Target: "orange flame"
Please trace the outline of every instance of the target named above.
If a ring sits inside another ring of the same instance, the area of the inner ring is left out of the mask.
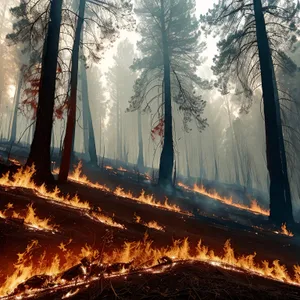
[[[71,198],[70,196],[60,196],[61,192],[57,187],[52,191],[47,191],[45,185],[38,186],[33,182],[32,178],[35,172],[34,166],[31,167],[21,168],[12,176],[12,179],[10,179],[10,172],[6,173],[0,180],[0,185],[7,187],[14,188],[18,187],[23,188],[31,189],[36,195],[45,199],[54,201],[62,205],[69,206],[79,209],[90,209],[90,206],[88,202],[81,202],[77,195]]]
[[[173,204],[169,204],[167,198],[164,203],[161,203],[156,200],[153,195],[146,195],[143,189],[140,196],[136,197],[130,192],[125,192],[122,187],[118,187],[113,191],[107,187],[98,183],[93,183],[89,181],[86,175],[82,174],[82,163],[80,162],[77,166],[72,174],[68,178],[72,181],[76,182],[83,185],[86,185],[93,188],[112,193],[116,196],[130,199],[141,203],[150,205],[155,207],[172,211],[188,215],[192,215],[191,213],[181,210],[177,205]]]
[[[243,204],[235,203],[233,201],[232,197],[224,197],[218,194],[215,190],[211,191],[207,191],[203,185],[200,186],[194,185],[194,188],[191,188],[186,185],[182,183],[178,183],[179,186],[187,190],[195,192],[211,198],[219,201],[223,203],[240,209],[249,211],[256,214],[260,214],[268,216],[270,212],[266,209],[262,208],[257,202],[257,200],[252,200],[250,207]]]
[[[149,228],[155,229],[159,231],[165,231],[164,227],[163,227],[160,225],[155,221],[151,221],[147,223],[142,221],[140,216],[139,216],[135,214],[134,213],[134,218],[135,222],[143,225]]]
[[[287,229],[286,224],[282,224],[281,228],[281,232],[280,233],[284,235],[286,235],[292,237],[295,235],[290,231]]]
[[[34,167],[30,168],[24,168],[26,169],[20,168],[13,176],[12,181],[10,178],[10,174],[8,173],[1,178],[0,179],[0,185],[12,188],[19,187],[31,189],[36,195],[43,198],[48,200],[53,201],[58,204],[85,211],[85,215],[95,221],[103,223],[107,225],[124,229],[126,228],[124,226],[113,221],[111,218],[97,212],[90,213],[91,209],[89,202],[82,202],[76,194],[72,199],[69,195],[65,196],[60,195],[61,191],[57,187],[52,191],[47,191],[45,185],[38,186],[33,182],[32,177],[35,172]],[[104,186],[97,184],[89,182],[85,175],[81,175],[81,167],[79,164],[79,168],[76,169],[74,173],[70,176],[71,180],[97,188],[103,190],[110,190]],[[35,211],[30,211],[30,215],[27,217],[32,219],[32,213]],[[2,216],[0,213],[0,217]]]
[[[32,204],[28,205],[27,206],[27,211],[25,216],[23,217],[18,213],[14,211],[11,214],[13,218],[20,219],[24,220],[24,224],[30,228],[38,230],[49,231],[55,232],[58,231],[58,225],[54,224],[50,224],[50,218],[41,219],[37,216]],[[10,218],[9,217],[7,213],[8,210],[13,208],[13,205],[9,202],[4,211],[0,211],[0,217],[4,219]]]
[[[256,254],[237,256],[229,240],[225,242],[223,255],[217,255],[200,241],[196,247],[192,250],[187,238],[183,240],[174,241],[172,246],[161,248],[155,248],[146,235],[143,241],[133,242],[125,242],[124,246],[115,250],[111,253],[104,253],[101,260],[102,264],[110,265],[116,263],[131,263],[134,268],[138,268],[140,272],[145,271],[150,272],[147,268],[155,266],[164,257],[168,257],[174,264],[179,261],[188,261],[190,262],[203,261],[222,268],[241,272],[242,270],[246,272],[267,278],[296,285],[300,285],[300,265],[294,265],[294,275],[289,274],[285,266],[280,264],[278,260],[272,262],[264,261],[257,263],[255,259]],[[46,253],[43,254],[37,265],[33,263],[33,253],[38,244],[36,240],[26,247],[25,253],[18,254],[18,262],[14,264],[15,270],[12,275],[8,276],[5,282],[0,288],[0,295],[6,295],[12,292],[18,285],[34,275],[43,274],[53,276],[58,284],[63,285],[65,281],[59,281],[58,274],[76,264],[83,258],[86,257],[95,259],[99,256],[99,252],[86,245],[82,250],[80,254],[76,256],[72,251],[66,250],[63,253],[67,263],[62,264],[57,254],[50,260],[45,259]],[[120,275],[127,271],[123,268],[119,272]],[[108,274],[103,276],[109,276]]]
[[[111,218],[101,213],[101,209],[99,208],[98,207],[98,212],[94,212],[94,210],[91,214],[92,218],[95,219],[100,222],[112,227],[114,227],[122,229],[126,229],[125,226],[120,224],[116,222]]]

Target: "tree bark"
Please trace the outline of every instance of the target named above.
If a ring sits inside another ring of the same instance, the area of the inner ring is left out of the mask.
[[[44,182],[53,180],[53,176],[51,172],[51,167],[50,150],[52,131],[56,79],[56,75],[58,54],[62,9],[62,0],[53,0],[51,3],[48,27],[47,33],[44,44],[43,53],[40,84],[39,87],[39,97],[36,120],[36,124],[33,141],[32,142],[29,156],[26,164],[29,166],[35,165],[36,172],[35,176],[36,180]]]
[[[141,171],[144,167],[144,163],[143,146],[142,127],[141,112],[141,109],[139,109],[138,112],[138,144],[139,150],[137,164],[138,167]]]
[[[265,21],[263,13],[261,0],[253,0],[256,25],[257,45],[258,45],[261,73],[262,86],[264,105],[265,128],[266,134],[266,145],[267,167],[269,172],[270,182],[270,220],[279,225],[283,223],[292,223],[293,221],[292,207],[290,191],[287,168],[286,159],[282,128],[278,93],[273,62],[267,34]]]
[[[159,174],[159,185],[164,186],[172,186],[172,177],[174,161],[173,137],[172,126],[172,114],[171,93],[170,58],[169,51],[167,30],[165,20],[165,13],[164,0],[161,0],[161,24],[163,52],[164,70],[164,114],[165,118],[164,123],[164,142],[162,151],[160,159]]]
[[[73,140],[75,131],[76,119],[76,102],[77,98],[78,76],[79,54],[80,47],[81,33],[83,25],[86,2],[86,0],[80,0],[79,9],[79,16],[78,16],[72,53],[72,57],[71,59],[72,63],[71,78],[71,89],[69,101],[68,114],[66,133],[64,141],[64,146],[63,150],[59,176],[59,181],[63,182],[67,181],[70,166],[72,150]]]

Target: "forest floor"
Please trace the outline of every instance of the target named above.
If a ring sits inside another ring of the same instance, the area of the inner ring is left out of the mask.
[[[125,242],[145,241],[145,232],[148,241],[152,241],[151,247],[167,247],[173,245],[174,241],[188,238],[190,250],[196,248],[199,240],[217,255],[222,256],[224,252],[224,245],[229,238],[236,257],[256,253],[255,261],[259,262],[265,260],[271,261],[278,260],[287,267],[287,272],[293,273],[293,265],[300,265],[300,229],[298,225],[292,227],[293,237],[278,233],[279,229],[275,229],[264,215],[256,214],[230,206],[203,195],[179,188],[167,194],[154,186],[143,176],[124,170],[92,168],[84,166],[83,171],[90,181],[104,184],[111,190],[121,187],[137,196],[144,190],[146,195],[153,194],[156,200],[163,203],[167,197],[168,203],[178,205],[182,211],[191,212],[187,214],[167,210],[138,202],[125,196],[119,197],[112,193],[70,181],[66,184],[58,184],[62,195],[78,196],[81,201],[88,201],[91,207],[100,207],[102,213],[125,228],[118,228],[106,225],[88,217],[82,210],[60,205],[41,196],[29,189],[0,186],[0,211],[5,211],[8,203],[13,204],[13,211],[24,212],[27,205],[32,204],[39,219],[50,218],[50,223],[58,225],[58,232],[30,230],[22,223],[13,218],[0,218],[0,287],[18,267],[18,253],[23,253],[28,245],[34,240],[38,240],[38,245],[30,255],[30,264],[40,264],[40,256],[45,252],[42,260],[48,260],[65,247],[72,250],[72,255],[78,256],[85,244],[106,253],[112,253],[114,249],[122,249]],[[118,276],[102,277],[87,283],[81,281],[60,287],[40,289],[29,297],[37,299],[60,299],[64,298],[81,299],[259,299],[300,299],[300,287],[258,276],[254,273],[215,264],[185,260],[174,263],[170,258],[164,258],[148,271],[128,270]],[[151,220],[163,227],[163,231],[146,226]],[[6,167],[2,166],[1,172],[5,174]],[[136,216],[140,216],[140,222],[136,223]]]

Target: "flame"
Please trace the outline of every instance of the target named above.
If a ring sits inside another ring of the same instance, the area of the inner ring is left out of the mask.
[[[280,233],[284,235],[286,235],[292,237],[295,235],[290,231],[287,229],[286,224],[282,224],[281,228],[281,232]]]
[[[83,185],[86,185],[93,188],[102,190],[103,191],[110,192],[110,189],[108,188],[104,185],[102,185],[96,182],[97,183],[91,183],[93,182],[89,181],[86,175],[82,174],[82,162],[80,161],[74,170],[73,173],[68,176],[68,179],[74,182],[76,182]]]
[[[79,162],[73,173],[69,175],[69,179],[74,182],[104,191],[113,193],[116,196],[124,198],[128,198],[141,203],[150,205],[155,207],[172,211],[188,215],[192,215],[191,213],[181,210],[178,206],[173,204],[169,204],[167,198],[164,203],[161,203],[156,200],[153,195],[145,195],[145,191],[143,189],[141,193],[138,197],[133,196],[132,192],[125,192],[122,187],[117,187],[114,191],[105,186],[98,183],[93,183],[89,181],[86,175],[82,174],[82,162]]]
[[[123,172],[127,172],[127,170],[120,166],[117,170]]]
[[[25,188],[30,189],[38,196],[48,200],[54,201],[59,204],[71,207],[78,209],[90,209],[90,206],[88,202],[81,202],[78,196],[70,197],[69,195],[65,196],[59,195],[62,193],[57,186],[53,191],[47,191],[47,190],[44,184],[40,186],[36,185],[33,181],[32,178],[35,172],[34,166],[31,167],[21,168],[14,174],[10,180],[10,172],[6,173],[0,180],[0,185],[3,186],[13,188]]]
[[[113,167],[112,167],[108,165],[104,167],[106,170],[113,170]]]
[[[32,177],[35,172],[34,167],[30,168],[24,168],[26,169],[21,168],[13,175],[13,179],[11,181],[9,173],[5,174],[0,180],[0,185],[12,188],[19,187],[31,189],[36,195],[43,198],[54,202],[58,204],[81,210],[88,217],[95,221],[103,223],[107,225],[124,229],[126,228],[124,226],[113,221],[111,218],[99,213],[99,207],[97,212],[91,212],[91,208],[89,202],[82,202],[76,194],[72,199],[69,195],[65,196],[59,195],[62,193],[57,186],[53,191],[47,191],[45,185],[38,186],[33,182]],[[97,184],[91,183],[85,176],[81,174],[81,166],[80,164],[74,172],[69,178],[74,181],[99,189],[103,190],[110,190],[104,186]],[[34,210],[30,210],[30,212],[27,217],[27,219],[33,221],[33,216]],[[0,216],[1,218],[4,212],[0,212]],[[38,222],[44,222],[47,220],[39,220]],[[19,215],[15,213],[15,218]],[[33,226],[36,226],[36,219],[35,222]]]
[[[122,229],[126,229],[125,226],[116,222],[111,218],[101,213],[101,209],[99,207],[97,212],[93,211],[91,214],[92,218],[96,219],[96,220],[109,226],[110,226]]]
[[[237,256],[229,240],[225,242],[222,255],[217,255],[200,241],[192,250],[187,237],[183,240],[176,240],[170,247],[157,248],[153,246],[153,242],[149,240],[147,234],[143,240],[135,242],[125,242],[122,247],[111,252],[104,252],[101,256],[101,265],[110,266],[113,264],[121,265],[114,275],[123,275],[130,270],[124,266],[127,264],[140,272],[155,272],[149,268],[161,263],[167,263],[172,266],[178,262],[182,262],[186,261],[191,262],[203,261],[222,268],[240,272],[246,272],[267,278],[295,285],[300,285],[300,265],[294,265],[294,275],[289,274],[285,266],[281,264],[276,259],[272,263],[265,261],[258,263],[255,260],[256,253],[248,255]],[[71,267],[79,263],[82,258],[88,258],[90,262],[99,258],[99,252],[86,245],[82,249],[80,253],[76,255],[70,250],[66,250],[65,245],[59,249],[64,249],[62,253],[66,261],[64,265],[57,254],[50,259],[46,259],[46,253],[43,253],[37,264],[33,263],[34,252],[38,245],[38,241],[32,241],[27,247],[24,253],[18,254],[18,259],[14,266],[15,270],[6,280],[4,284],[0,287],[0,295],[6,295],[11,293],[21,283],[35,275],[49,275],[56,284],[62,286],[66,284],[66,280],[60,280],[59,274]],[[85,268],[85,276],[87,276],[84,282],[86,284],[89,274],[88,268]],[[109,273],[104,273],[104,277],[109,277]],[[162,266],[160,273],[165,270]]]
[[[191,188],[186,185],[182,183],[178,183],[179,186],[187,190],[196,192],[197,193],[204,195],[228,205],[233,206],[240,209],[249,211],[253,213],[269,216],[270,211],[259,206],[257,200],[253,199],[251,203],[250,207],[243,204],[235,203],[233,201],[232,197],[224,197],[218,194],[215,190],[211,191],[207,191],[203,185],[200,186],[194,185],[194,188]]]
[[[134,213],[134,218],[135,222],[143,225],[149,228],[155,229],[161,231],[165,231],[164,227],[163,227],[160,225],[155,221],[151,221],[147,223],[142,221],[141,217],[135,214]]]
[[[27,211],[25,216],[23,217],[18,213],[14,211],[11,214],[13,218],[24,220],[24,224],[29,227],[33,229],[47,231],[57,232],[59,226],[55,224],[50,224],[50,218],[40,219],[36,214],[36,212],[34,208],[33,209],[33,204],[29,204],[28,206],[27,204]],[[5,211],[0,211],[0,217],[4,219],[5,219],[9,218],[8,211],[8,210],[13,209],[13,205],[11,203],[7,203]]]
[[[191,213],[184,211],[181,210],[177,205],[173,204],[169,204],[167,197],[164,203],[161,203],[156,200],[153,195],[146,195],[144,190],[143,189],[140,195],[141,196],[136,197],[129,191],[130,192],[125,192],[122,187],[117,187],[114,192],[115,195],[119,197],[128,198],[135,201],[145,204],[146,204],[159,208],[184,214],[188,215],[192,215]]]

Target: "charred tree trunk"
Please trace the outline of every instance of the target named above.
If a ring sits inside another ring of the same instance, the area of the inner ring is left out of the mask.
[[[82,94],[83,112],[83,116],[86,116],[87,119],[83,126],[87,126],[87,131],[88,137],[87,139],[88,145],[87,149],[90,157],[90,161],[93,165],[97,165],[97,155],[95,141],[94,129],[93,126],[91,112],[89,102],[88,89],[87,76],[87,72],[84,64],[82,60],[81,73],[82,71]]]
[[[274,67],[266,29],[261,0],[253,0],[256,25],[257,42],[259,54],[261,73],[262,86],[264,105],[265,128],[266,134],[266,146],[267,166],[270,178],[270,220],[279,225],[286,222],[291,223],[293,222],[292,206],[286,160],[286,156],[282,128],[280,112],[278,91],[276,81]]]
[[[51,1],[48,29],[44,44],[43,53],[40,84],[39,87],[39,97],[36,120],[36,126],[33,141],[31,145],[30,153],[27,162],[29,166],[35,165],[36,171],[35,177],[39,181],[48,181],[53,180],[53,176],[51,172],[51,166],[50,151],[54,104],[55,93],[56,75],[58,54],[62,7],[62,0],[55,0]]]
[[[62,183],[67,180],[70,166],[72,150],[73,140],[75,131],[76,117],[76,103],[77,97],[78,75],[79,55],[81,35],[84,19],[86,0],[80,0],[79,9],[79,16],[78,16],[73,47],[71,60],[72,62],[71,79],[70,83],[71,85],[71,89],[69,101],[68,114],[66,133],[64,141],[64,146],[63,150],[61,163],[60,168],[59,179]]]
[[[137,165],[140,171],[141,170],[144,168],[144,164],[143,145],[142,128],[141,111],[139,108],[138,113],[138,143],[139,151],[138,156]]]
[[[17,91],[15,95],[13,118],[12,119],[11,129],[10,140],[9,142],[11,143],[15,143],[16,139],[17,125],[17,120],[18,106],[20,102],[21,91],[23,78],[23,73],[24,72],[20,71],[18,82]]]
[[[172,124],[172,111],[171,94],[170,61],[167,30],[165,20],[165,13],[164,0],[161,0],[161,25],[163,50],[164,72],[164,114],[165,118],[164,123],[164,142],[162,151],[160,159],[159,174],[159,184],[162,186],[172,186],[172,178],[174,159],[173,139]]]

